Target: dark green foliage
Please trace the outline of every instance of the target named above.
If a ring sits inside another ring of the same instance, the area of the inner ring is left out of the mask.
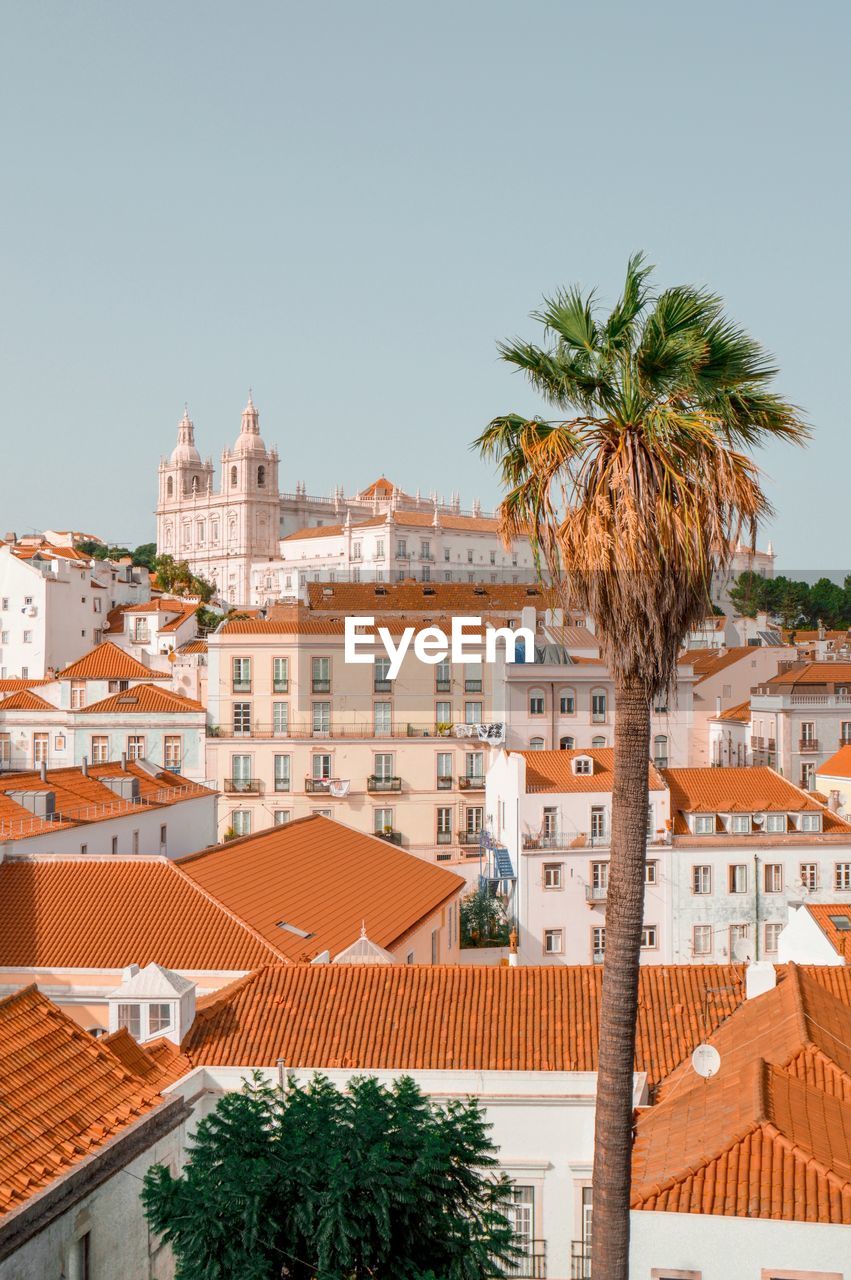
[[[510,923],[507,918],[503,901],[484,887],[475,891],[462,900],[460,910],[461,943],[463,947],[476,947],[503,946],[509,944]]]
[[[257,1080],[240,1094],[225,1095],[214,1112],[199,1125],[184,1173],[176,1179],[163,1167],[148,1171],[142,1195],[149,1224],[171,1244],[177,1260],[176,1280],[375,1280],[487,1280],[503,1276],[517,1252],[505,1212],[511,1184],[495,1175],[496,1158],[476,1101],[438,1106],[428,1100],[410,1078],[403,1077],[387,1088],[368,1076],[352,1080],[345,1093],[317,1074],[306,1087],[292,1082],[284,1095]]]
[[[211,600],[214,593],[214,586],[201,577],[193,574],[187,561],[175,561],[171,555],[162,555],[155,558],[154,567],[160,587],[164,591],[178,595],[197,597],[205,604]]]
[[[789,579],[782,575],[769,579],[751,571],[746,571],[740,575],[730,590],[730,599],[737,613],[743,616],[753,617],[758,612],[765,612],[776,622],[790,630],[800,627],[812,629],[822,623],[830,629],[844,629],[851,625],[851,577],[847,577],[842,586],[825,577],[812,584]]]
[[[156,556],[156,543],[148,543],[138,545],[131,554],[134,565],[143,566],[151,572],[154,571]]]

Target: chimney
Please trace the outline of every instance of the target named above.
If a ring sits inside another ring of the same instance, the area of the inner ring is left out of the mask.
[[[45,761],[41,761],[39,764],[39,778],[42,783],[47,783],[47,765]]]
[[[722,700],[720,695],[716,695],[716,699],[715,714],[716,718],[720,717],[722,710]]]
[[[516,967],[518,964],[518,934],[515,927],[510,931],[509,940],[510,949],[509,954],[509,967]]]
[[[127,756],[126,752],[122,752],[120,762],[122,771],[126,772],[127,768]]]
[[[841,805],[840,800],[840,794],[838,789],[832,789],[829,794],[828,809],[834,813],[839,813]]]
[[[746,999],[751,999],[768,992],[776,987],[776,972],[772,961],[751,961],[746,967],[745,980],[745,989]]]
[[[82,776],[87,777],[89,776],[88,769],[88,758],[84,755],[81,762],[81,770]]]

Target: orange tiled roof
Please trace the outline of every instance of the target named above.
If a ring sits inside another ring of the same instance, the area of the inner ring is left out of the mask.
[[[195,1022],[181,1048],[194,1065],[272,1066],[280,1058],[295,1067],[417,1070],[421,1069],[584,1071],[596,1070],[601,979],[600,966],[505,967],[400,965],[297,965],[267,967],[202,1000]],[[652,1083],[669,1074],[743,999],[743,966],[641,966],[635,1069],[648,1072]]]
[[[690,650],[680,656],[678,661],[680,666],[692,665],[696,676],[695,684],[697,685],[744,659],[754,657],[754,648],[749,646],[734,646],[723,650],[715,649]]]
[[[367,499],[377,496],[380,498],[388,498],[392,496],[395,491],[398,495],[407,499],[410,495],[404,494],[390,481],[382,474],[378,478],[365,488],[357,493],[356,499]]]
[[[722,1059],[718,1074],[706,1081],[696,1075],[687,1060],[664,1082],[656,1105],[639,1116],[633,1161],[632,1208],[851,1224],[851,1008],[827,989],[815,967],[806,972],[791,964],[774,990],[750,1000],[709,1037]]]
[[[513,751],[508,754],[522,756],[526,762],[526,792],[550,792],[557,793],[580,792],[607,792],[612,790],[614,778],[614,748],[593,748],[588,750],[576,749],[567,750]],[[572,761],[578,757],[590,757],[594,763],[594,771],[590,774],[577,774],[573,772]],[[648,762],[648,784],[651,790],[665,790],[665,782],[654,766]]]
[[[515,613],[528,606],[543,610],[549,602],[548,594],[535,584],[493,584],[422,582],[407,581],[400,583],[307,583],[308,604],[312,613],[332,611],[346,614],[400,611],[409,612],[427,612],[433,610],[479,614],[492,610]]]
[[[851,779],[851,745],[844,745],[827,760],[817,768],[817,774],[821,776],[845,778]]]
[[[50,678],[33,679],[11,678],[2,678],[0,681],[0,694],[24,690],[30,690],[53,682]]]
[[[332,956],[354,942],[364,921],[371,941],[389,950],[465,887],[461,876],[404,853],[382,839],[356,831],[328,818],[311,816],[178,860],[181,870],[230,911],[243,920],[281,954],[293,960],[309,958],[328,948]],[[306,939],[280,927],[282,921],[310,934]]]
[[[110,695],[106,698],[80,709],[80,714],[164,714],[205,712],[205,708],[198,702],[176,693],[171,690],[145,683],[133,684],[125,691]]]
[[[768,688],[803,685],[828,686],[839,684],[851,684],[851,662],[833,661],[805,661],[793,665],[762,683]]]
[[[822,814],[822,830],[851,832],[851,825],[822,806],[809,795],[769,767],[754,766],[737,768],[669,768],[663,771],[665,780],[670,788],[672,813],[693,813],[815,812]],[[680,817],[675,823],[674,832],[686,833],[689,827]]]
[[[147,1042],[143,1047],[134,1039],[126,1028],[122,1028],[100,1039],[100,1043],[108,1047],[132,1074],[153,1088],[160,1089],[180,1078],[192,1069],[192,1064],[171,1041],[164,1038]]]
[[[14,1209],[163,1101],[155,1089],[130,1072],[120,1060],[31,985],[0,1002],[0,1073],[3,1083],[3,1105],[0,1109],[0,1214]]]
[[[39,695],[27,689],[21,689],[0,701],[0,711],[22,710],[27,711],[54,711],[58,709]]]
[[[227,909],[216,902],[172,862],[160,857],[85,857],[9,859],[0,864],[0,967],[22,968],[121,969],[132,963],[144,966],[152,961],[177,971],[211,970],[240,973],[283,957]]]
[[[722,711],[719,715],[713,718],[717,720],[750,723],[751,716],[750,701],[747,700]]]
[[[180,646],[176,651],[179,655],[188,654],[194,654],[207,653],[208,649],[208,643],[206,639],[196,638]]]
[[[344,531],[354,533],[364,529],[380,527],[387,524],[387,514],[379,514],[364,520],[354,521],[348,526],[340,523],[318,526],[308,526],[283,536],[282,542],[340,536]],[[497,519],[493,517],[452,514],[441,511],[439,515],[439,524],[442,529],[473,533],[499,534],[499,525]],[[392,524],[394,528],[434,529],[434,512],[424,512],[396,510],[392,514]]]
[[[833,946],[837,953],[851,963],[851,928],[845,926],[839,927],[836,920],[847,920],[851,926],[851,906],[847,903],[823,904],[804,903],[805,907]]]
[[[170,679],[170,675],[153,670],[110,641],[106,641],[58,673],[60,679],[88,679],[99,680],[122,679],[135,680]]]

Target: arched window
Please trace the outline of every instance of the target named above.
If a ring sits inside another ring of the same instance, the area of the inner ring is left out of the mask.
[[[597,736],[592,739],[592,748],[595,749],[606,748],[606,741],[605,737],[601,736]]]
[[[654,745],[653,758],[655,766],[659,768],[666,768],[668,764],[668,738],[664,735],[656,735],[654,738]]]
[[[530,741],[530,750],[544,750],[544,739],[541,737],[533,737]]]
[[[561,750],[570,750],[574,749],[575,743],[574,737],[570,736],[564,736],[560,738],[559,746]]]
[[[259,465],[257,472],[257,481],[258,487],[265,487],[266,473],[265,465]]]
[[[591,702],[592,722],[601,723],[606,722],[607,716],[607,697],[605,689],[599,688],[591,690]]]
[[[218,543],[219,535],[219,525],[217,520],[211,521],[211,540],[214,545]]]
[[[534,688],[529,691],[529,714],[535,716],[543,716],[545,713],[545,694],[544,689]]]
[[[561,715],[574,715],[576,706],[575,693],[574,688],[562,688],[559,693],[559,710]]]
[[[203,544],[205,540],[205,521],[202,520],[197,522],[196,540],[199,545]]]
[[[238,472],[236,466],[232,466],[231,469],[230,478],[231,486],[234,487],[237,485]]]
[[[169,476],[167,479],[166,492],[168,498],[172,498],[174,494],[174,482],[173,477]]]
[[[191,484],[191,488],[193,496],[197,496],[199,492],[199,479],[197,476],[193,476]]]

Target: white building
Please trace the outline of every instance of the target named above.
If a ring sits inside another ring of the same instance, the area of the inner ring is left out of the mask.
[[[144,602],[150,598],[150,580],[146,570],[94,560],[71,548],[52,548],[48,544],[32,547],[0,544],[0,678],[39,679],[75,660],[102,640],[109,611],[119,604]]]

